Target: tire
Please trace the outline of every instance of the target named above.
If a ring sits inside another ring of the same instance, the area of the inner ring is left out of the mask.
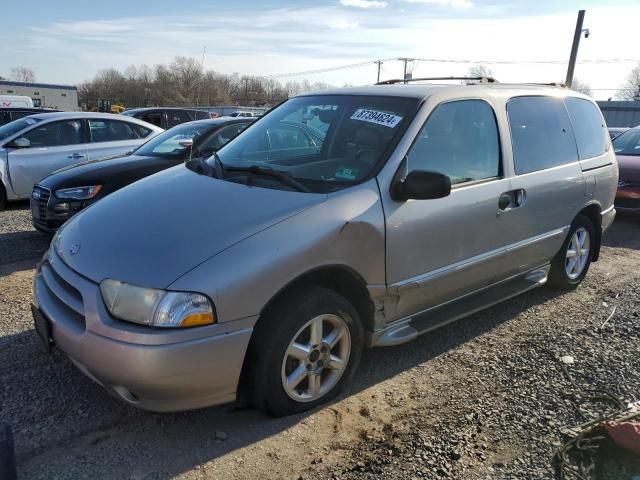
[[[6,209],[7,205],[7,198],[6,191],[4,187],[0,181],[0,211],[2,211]]]
[[[576,288],[584,279],[589,269],[594,253],[596,245],[595,228],[592,221],[587,217],[583,215],[578,215],[572,224],[568,235],[561,249],[552,260],[548,283],[553,288],[561,290],[570,290]],[[569,256],[571,252],[575,252],[576,241],[583,255]]]
[[[352,380],[360,360],[364,343],[364,332],[357,311],[345,298],[327,288],[312,286],[292,291],[269,309],[257,325],[247,357],[248,392],[253,405],[277,417],[301,412],[311,409],[336,397]],[[289,380],[293,381],[288,388],[284,387]]]

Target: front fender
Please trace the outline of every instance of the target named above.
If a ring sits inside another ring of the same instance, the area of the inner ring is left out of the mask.
[[[385,285],[385,238],[384,217],[376,181],[372,181],[330,195],[328,200],[246,239],[205,262],[170,285],[170,289],[204,292],[214,301],[219,321],[224,322],[258,315],[274,296],[281,292],[285,286],[306,273],[327,266],[344,266],[356,272],[369,285]]]

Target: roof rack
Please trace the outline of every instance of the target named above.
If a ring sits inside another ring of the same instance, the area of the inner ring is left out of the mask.
[[[565,83],[561,82],[550,82],[548,83],[527,83],[530,85],[550,86],[561,88],[567,88],[567,86]]]
[[[425,77],[409,79],[392,79],[379,82],[374,85],[388,85],[400,83],[404,83],[405,84],[410,82],[425,81],[431,81],[454,80],[463,80],[478,81],[481,83],[499,83],[496,79],[492,77],[479,77],[457,76],[451,76],[447,77]]]

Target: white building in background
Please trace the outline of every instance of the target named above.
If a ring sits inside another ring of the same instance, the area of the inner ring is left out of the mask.
[[[77,86],[36,83],[15,82],[13,81],[0,80],[0,95],[22,95],[30,97],[33,101],[35,107],[42,107],[53,108],[65,111],[79,111],[78,102]]]

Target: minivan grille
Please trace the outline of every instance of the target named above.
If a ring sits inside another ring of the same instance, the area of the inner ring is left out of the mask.
[[[56,271],[51,263],[45,262],[40,269],[44,283],[50,295],[54,300],[60,310],[64,312],[66,318],[78,328],[84,331],[85,327],[84,306],[82,297],[79,291],[68,282]]]

